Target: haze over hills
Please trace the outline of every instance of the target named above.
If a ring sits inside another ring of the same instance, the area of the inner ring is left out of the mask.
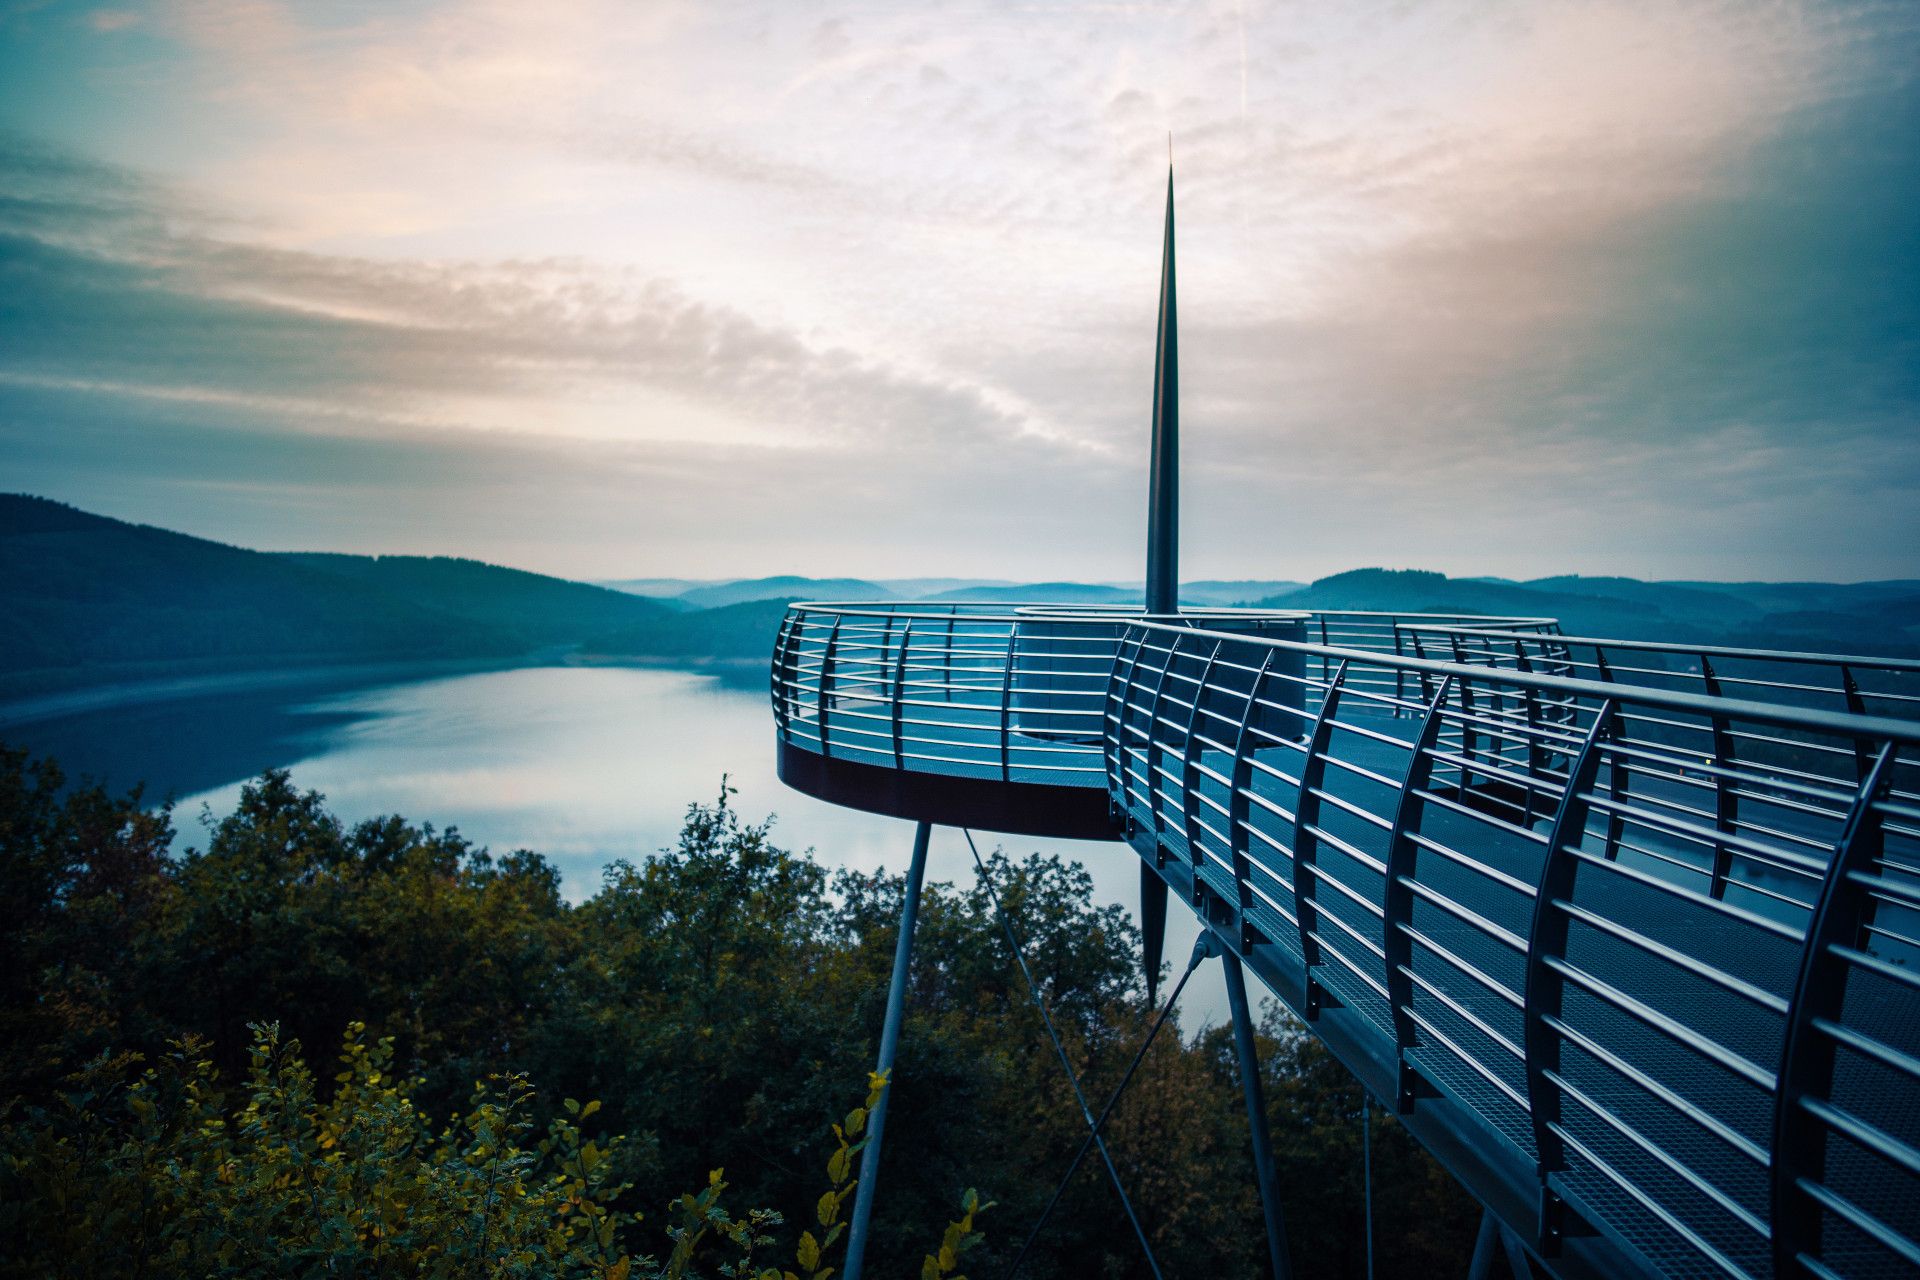
[[[930,587],[929,603],[1051,602],[1125,605],[1141,598],[1137,584],[1055,582],[1022,584],[943,579],[893,581],[792,576],[688,584],[675,596],[656,596],[682,579],[630,580],[624,591],[456,558],[259,552],[95,515],[43,499],[13,494],[0,503],[0,698],[190,674],[281,670],[302,665],[401,662],[609,661],[750,666],[765,663],[784,606],[792,599],[900,600],[911,586]],[[1496,614],[1558,618],[1569,633],[1862,653],[1920,654],[1920,580],[1848,584],[1660,582],[1565,575],[1522,582],[1405,570],[1361,569],[1302,585],[1281,581],[1183,583],[1181,600],[1191,608],[1256,602],[1267,607]]]
[[[763,600],[813,599],[846,601],[888,599],[893,594],[879,584],[861,579],[843,578],[825,579],[783,575],[772,577],[737,581],[695,588],[681,594],[678,599],[691,608],[705,609]]]

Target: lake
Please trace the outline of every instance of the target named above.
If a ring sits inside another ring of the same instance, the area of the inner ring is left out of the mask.
[[[325,793],[334,812],[347,822],[390,813],[451,828],[498,853],[524,847],[544,854],[560,869],[567,895],[577,901],[593,893],[609,860],[638,860],[675,843],[688,804],[714,800],[724,774],[738,793],[732,801],[749,821],[773,815],[775,840],[787,848],[811,849],[826,866],[903,871],[911,845],[911,824],[828,805],[783,787],[775,775],[773,723],[764,684],[730,682],[702,673],[645,668],[560,666],[519,668],[381,683],[238,692],[98,710],[0,726],[0,740],[59,758],[70,774],[90,773],[121,789],[144,779],[151,800],[174,798],[179,848],[204,844],[203,816],[230,813],[244,781],[270,767],[289,767],[296,785]],[[997,842],[1015,856],[1037,849],[1081,861],[1092,872],[1098,901],[1137,904],[1137,859],[1123,844],[976,835],[984,853]],[[1194,978],[1181,1008],[1186,1029],[1224,1020],[1224,990],[1217,965],[1208,964]],[[930,846],[928,879],[970,883],[976,873],[961,833],[939,827]],[[1177,903],[1170,914],[1166,957],[1182,966],[1197,930]]]

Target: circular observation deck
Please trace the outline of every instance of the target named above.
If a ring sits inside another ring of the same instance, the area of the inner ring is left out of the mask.
[[[1122,839],[1125,821],[1112,802],[1112,690],[1128,626],[1144,620],[1138,609],[1049,604],[879,603],[794,603],[775,641],[771,678],[780,777],[788,786],[832,803],[904,819],[1025,835],[1104,840]],[[1398,654],[1410,650],[1409,627],[1491,621],[1451,615],[1210,609],[1154,619],[1193,629]],[[1544,630],[1554,624],[1545,619],[1499,619],[1500,625]]]

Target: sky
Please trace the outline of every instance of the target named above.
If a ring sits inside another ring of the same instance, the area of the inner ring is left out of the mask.
[[[1468,0],[1175,4],[448,0],[85,4],[0,0],[0,487],[248,546],[465,555],[573,577],[964,574],[1030,580],[1138,578],[1143,560],[1155,313],[1169,136],[1178,180],[1185,577],[1306,579],[1366,564],[1521,577],[1573,572],[1667,578],[1853,580],[1920,574],[1920,4],[1769,0]]]

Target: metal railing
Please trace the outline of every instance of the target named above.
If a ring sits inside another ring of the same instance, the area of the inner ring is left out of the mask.
[[[1402,627],[1401,649],[1416,656],[1623,683],[1909,719],[1920,719],[1920,659],[1754,649],[1719,645],[1597,638],[1492,626],[1483,620],[1465,624],[1418,623]]]
[[[1307,1016],[1338,1022],[1349,1058],[1389,1064],[1384,1091],[1408,1111],[1449,1102],[1479,1148],[1530,1165],[1546,1193],[1545,1248],[1560,1204],[1644,1259],[1650,1272],[1680,1275],[1906,1274],[1920,1262],[1920,724],[1875,717],[1206,632],[1142,621],[1128,626],[1107,709],[1112,794],[1144,844],[1183,868],[1203,909],[1235,933],[1255,963]]]
[[[1901,661],[1588,640],[1555,635],[1551,622],[1330,614],[1325,645],[1319,615],[1212,614],[1157,619],[1116,611],[803,605],[788,612],[774,655],[773,700],[782,740],[826,756],[922,772],[1106,789],[1128,840],[1379,1095],[1508,1222],[1524,1228],[1539,1198],[1533,1246],[1546,1255],[1592,1230],[1650,1276],[1902,1276],[1920,1271],[1920,734]]]
[[[1092,606],[899,602],[795,603],[784,618],[775,643],[772,672],[773,707],[780,738],[825,757],[919,772],[1095,788],[1105,786],[1103,723],[1107,690],[1127,621],[1141,616],[1138,609]],[[1348,647],[1398,653],[1412,625],[1492,621],[1520,632],[1553,627],[1551,620],[1439,614],[1325,613],[1225,608],[1188,612],[1163,619],[1168,625],[1211,627],[1245,633],[1283,631],[1291,639],[1331,636]]]

